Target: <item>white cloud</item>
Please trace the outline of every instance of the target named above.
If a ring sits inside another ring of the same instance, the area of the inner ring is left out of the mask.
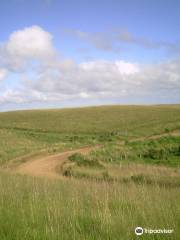
[[[126,75],[138,73],[140,70],[138,65],[134,63],[132,63],[121,61],[116,61],[115,64],[116,65],[118,69],[121,74],[128,74]]]
[[[54,59],[56,54],[52,41],[53,38],[51,34],[40,27],[38,26],[33,26],[31,27],[25,28],[21,30],[13,32],[10,36],[8,40],[1,46],[0,53],[1,54],[0,59],[0,64],[12,70],[17,70],[21,69],[30,61],[35,61],[48,62],[53,59]]]
[[[34,79],[25,82],[26,88],[42,93],[47,96],[46,100],[55,99],[60,101],[65,98],[71,100],[72,98],[77,99],[106,99],[112,100],[113,98],[120,99],[127,97],[138,97],[149,96],[153,97],[153,94],[170,96],[170,95],[176,94],[178,98],[178,92],[180,93],[180,61],[172,61],[167,63],[163,63],[155,65],[140,65],[140,64],[122,61],[105,61],[101,60],[81,63],[77,64],[68,60],[60,63],[59,67],[58,69],[58,64],[55,69],[45,70]]]
[[[6,45],[6,48],[10,56],[16,56],[22,58],[29,59],[27,58],[41,59],[46,58],[54,54],[54,50],[52,44],[52,35],[44,30],[38,26],[31,26],[33,27],[26,28],[22,30],[16,31],[10,35],[10,37]]]
[[[67,60],[58,64],[54,68],[50,68],[42,70],[32,79],[24,80],[23,87],[19,89],[9,90],[5,92],[0,101],[2,103],[9,102],[22,103],[43,102],[45,103],[69,101],[71,104],[82,99],[83,103],[90,100],[97,101],[107,101],[111,102],[114,98],[120,102],[124,99],[133,101],[133,99],[142,99],[147,98],[149,102],[158,100],[159,98],[163,98],[170,102],[175,97],[177,100],[180,95],[180,61],[174,61],[153,65],[143,65],[122,61],[103,61],[85,62],[78,64],[72,61]]]
[[[8,103],[16,103],[20,104],[26,101],[25,96],[23,98],[23,93],[16,90],[9,89],[7,90],[2,94],[0,98],[0,102],[1,104]]]
[[[0,68],[0,81],[4,79],[5,79],[5,78],[7,75],[7,70],[2,68]]]
[[[138,64],[134,63],[127,62],[122,60],[116,61],[110,61],[98,60],[96,61],[84,62],[78,65],[81,70],[88,71],[99,72],[102,74],[103,70],[105,73],[106,71],[115,72],[119,75],[119,74],[124,75],[128,75],[132,74],[137,73],[140,71]]]

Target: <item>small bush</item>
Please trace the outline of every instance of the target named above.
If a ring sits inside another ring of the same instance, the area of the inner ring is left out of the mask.
[[[71,161],[74,162],[79,166],[83,166],[94,167],[101,168],[103,167],[99,162],[96,158],[96,161],[95,159],[91,160],[93,159],[89,159],[81,154],[77,153],[74,154],[69,157],[70,162]]]
[[[169,133],[170,131],[170,129],[169,128],[165,128],[164,132],[165,130],[165,133]]]
[[[165,149],[161,148],[150,148],[148,149],[147,149],[145,153],[143,155],[144,158],[159,159],[167,159],[168,155],[167,151]]]
[[[63,170],[63,176],[70,177],[72,176],[72,169],[69,167]]]

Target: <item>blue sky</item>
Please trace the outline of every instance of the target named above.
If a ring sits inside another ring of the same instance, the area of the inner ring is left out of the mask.
[[[0,111],[29,108],[37,108],[109,104],[141,104],[164,103],[178,103],[180,99],[180,33],[179,29],[180,21],[180,1],[176,0],[150,0],[101,0],[97,1],[93,0],[58,0],[11,0],[7,1],[3,0],[0,5]]]

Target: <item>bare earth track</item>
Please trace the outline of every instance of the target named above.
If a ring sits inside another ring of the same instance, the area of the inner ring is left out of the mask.
[[[67,160],[68,157],[74,153],[88,154],[91,151],[96,149],[100,147],[100,145],[98,145],[94,146],[86,147],[74,150],[71,150],[56,154],[51,156],[43,157],[38,158],[34,160],[28,161],[19,165],[14,169],[13,170],[14,173],[18,173],[32,176],[37,177],[45,177],[51,179],[61,179],[64,177],[63,176],[56,172],[56,167],[62,165],[65,160]],[[178,136],[180,135],[180,131],[178,130],[179,131],[174,131],[170,133],[165,133],[148,137],[147,138],[143,137],[138,138],[134,138],[130,140],[131,142],[136,141],[142,141],[150,139],[156,139],[161,138],[161,137],[170,135],[173,136]],[[121,141],[120,144],[124,144],[124,141]]]
[[[29,161],[18,166],[13,170],[13,172],[23,174],[25,174],[38,177],[46,177],[52,179],[61,179],[64,177],[62,176],[56,172],[56,167],[61,165],[69,156],[75,153],[87,154],[88,153],[92,150],[96,149],[100,146],[93,146],[91,147],[86,147],[74,150],[72,150],[56,154],[51,156],[43,157],[37,159],[32,161]]]

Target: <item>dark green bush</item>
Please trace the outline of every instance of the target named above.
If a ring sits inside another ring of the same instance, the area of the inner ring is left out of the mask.
[[[94,167],[101,168],[103,167],[102,164],[101,165],[97,159],[89,159],[85,156],[81,155],[83,154],[76,153],[72,155],[69,158],[70,161],[74,162],[79,166],[83,166]]]

